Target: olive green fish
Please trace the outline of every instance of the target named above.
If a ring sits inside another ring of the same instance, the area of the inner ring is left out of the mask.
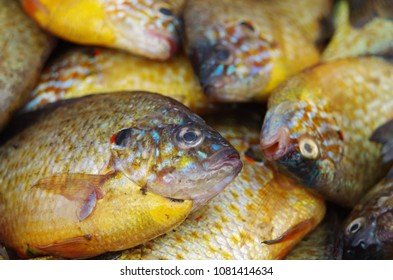
[[[4,128],[14,113],[29,100],[29,94],[37,80],[42,67],[46,59],[54,45],[54,41],[52,37],[46,34],[24,13],[19,4],[18,1],[0,0],[0,24],[1,28],[0,37],[0,131]]]
[[[350,58],[330,62],[313,67],[289,79],[280,85],[270,97],[268,107],[268,111],[261,131],[261,146],[267,159],[275,164],[283,172],[290,175],[303,185],[318,192],[325,198],[343,206],[354,206],[365,193],[384,176],[379,144],[369,141],[370,136],[377,127],[393,117],[393,65],[384,60],[379,58]]]
[[[107,252],[129,248],[156,237],[180,224],[190,212],[205,203],[226,187],[240,171],[242,167],[238,152],[218,133],[207,125],[202,119],[177,101],[157,94],[142,92],[120,92],[108,94],[99,94],[52,104],[38,111],[21,116],[13,122],[3,136],[0,156],[0,243],[13,250],[23,257],[30,257],[38,255],[52,255],[69,258],[87,258]]]
[[[235,101],[266,100],[270,92],[281,82],[290,76],[320,61],[320,55],[316,42],[320,40],[325,20],[329,15],[331,8],[331,0],[304,0],[300,2],[288,0],[275,1],[267,0],[223,0],[219,1],[199,0],[188,0],[184,10],[185,47],[205,93],[210,99],[214,100],[231,102]]]
[[[323,61],[333,60],[341,58],[372,54],[375,55],[393,55],[393,0],[341,0],[336,3],[334,15],[334,20],[335,30],[334,35],[327,47],[322,56]]]

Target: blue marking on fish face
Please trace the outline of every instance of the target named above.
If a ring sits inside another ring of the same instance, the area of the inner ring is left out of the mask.
[[[225,65],[221,64],[211,73],[211,76],[219,76],[223,74],[224,70],[224,66]]]
[[[152,132],[151,130],[151,135],[155,143],[158,144],[160,140],[160,136],[158,132],[154,130]]]
[[[212,144],[211,147],[214,151],[217,151],[222,148],[222,146],[218,144]]]

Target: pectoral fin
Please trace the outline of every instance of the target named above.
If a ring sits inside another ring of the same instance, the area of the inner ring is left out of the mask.
[[[96,201],[103,198],[104,194],[101,187],[110,175],[67,174],[54,174],[56,175],[39,180],[30,190],[30,199],[39,200],[45,207],[40,211],[51,211],[60,217],[62,217],[72,221],[79,222],[85,220],[93,211],[96,205]]]

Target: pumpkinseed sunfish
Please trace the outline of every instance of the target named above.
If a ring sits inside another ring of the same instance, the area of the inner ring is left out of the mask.
[[[369,141],[370,136],[377,127],[393,117],[393,65],[380,58],[365,57],[338,60],[318,65],[292,77],[280,85],[269,98],[268,111],[261,131],[261,145],[267,159],[272,162],[283,172],[297,179],[299,183],[312,189],[323,195],[327,199],[344,206],[354,206],[364,194],[384,176],[379,144]]]
[[[219,1],[201,0],[188,0],[184,9],[185,46],[196,73],[206,95],[213,100],[230,102],[235,101],[266,100],[270,92],[281,82],[290,76],[320,61],[320,54],[315,42],[321,37],[323,19],[329,16],[331,9],[331,0],[303,0],[300,5],[297,1],[285,0],[276,1],[266,0],[223,0]]]
[[[44,29],[64,39],[81,44],[104,46],[122,49],[138,55],[144,56],[152,59],[165,60],[172,56],[177,50],[180,39],[178,34],[180,26],[179,15],[185,0],[157,0],[153,1],[145,0],[42,0],[21,0],[25,11]]]
[[[191,211],[204,204],[226,187],[240,171],[242,167],[238,152],[218,133],[207,125],[200,117],[175,100],[156,94],[145,92],[120,92],[108,94],[98,94],[51,104],[37,111],[21,115],[9,127],[3,136],[0,154],[0,243],[16,251],[22,258],[48,254],[68,258],[87,258],[110,251],[126,249],[156,237],[179,225]]]

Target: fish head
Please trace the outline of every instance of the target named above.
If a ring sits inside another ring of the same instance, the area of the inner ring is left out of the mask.
[[[155,129],[141,129],[127,128],[112,136],[111,144],[115,167],[140,186],[144,190],[176,200],[192,200],[194,208],[204,204],[220,192],[235,178],[242,168],[240,156],[236,149],[217,132],[204,123],[186,122],[181,124],[171,124]]]
[[[294,178],[301,184],[321,192],[334,181],[342,153],[342,146],[343,136],[337,126],[333,117],[325,107],[307,100],[287,100],[269,109],[266,116],[263,124],[260,138],[262,151],[266,159],[271,162],[274,162],[276,166],[290,176]]]
[[[197,75],[205,93],[210,99],[220,101],[244,101],[252,99],[259,92],[265,89],[269,81],[272,68],[271,60],[275,53],[275,45],[260,35],[251,21],[240,20],[240,21],[223,22],[204,27],[202,30],[197,28],[193,33],[188,40],[188,54],[193,65],[194,71]]]
[[[178,47],[180,40],[179,36],[181,23],[179,17],[184,1],[185,0],[177,0],[173,1],[167,0],[160,0],[156,1],[142,0],[135,1],[127,0],[120,1],[116,0],[109,0],[105,6],[108,22],[112,27],[117,38],[117,45],[122,48],[132,52],[152,59],[163,60],[167,60],[177,52]]]
[[[344,226],[344,242],[343,259],[378,259],[382,256],[383,248],[383,244],[379,239],[377,234],[378,222],[376,218],[371,215],[367,215],[366,213],[362,213],[365,215],[351,215],[347,221]]]

